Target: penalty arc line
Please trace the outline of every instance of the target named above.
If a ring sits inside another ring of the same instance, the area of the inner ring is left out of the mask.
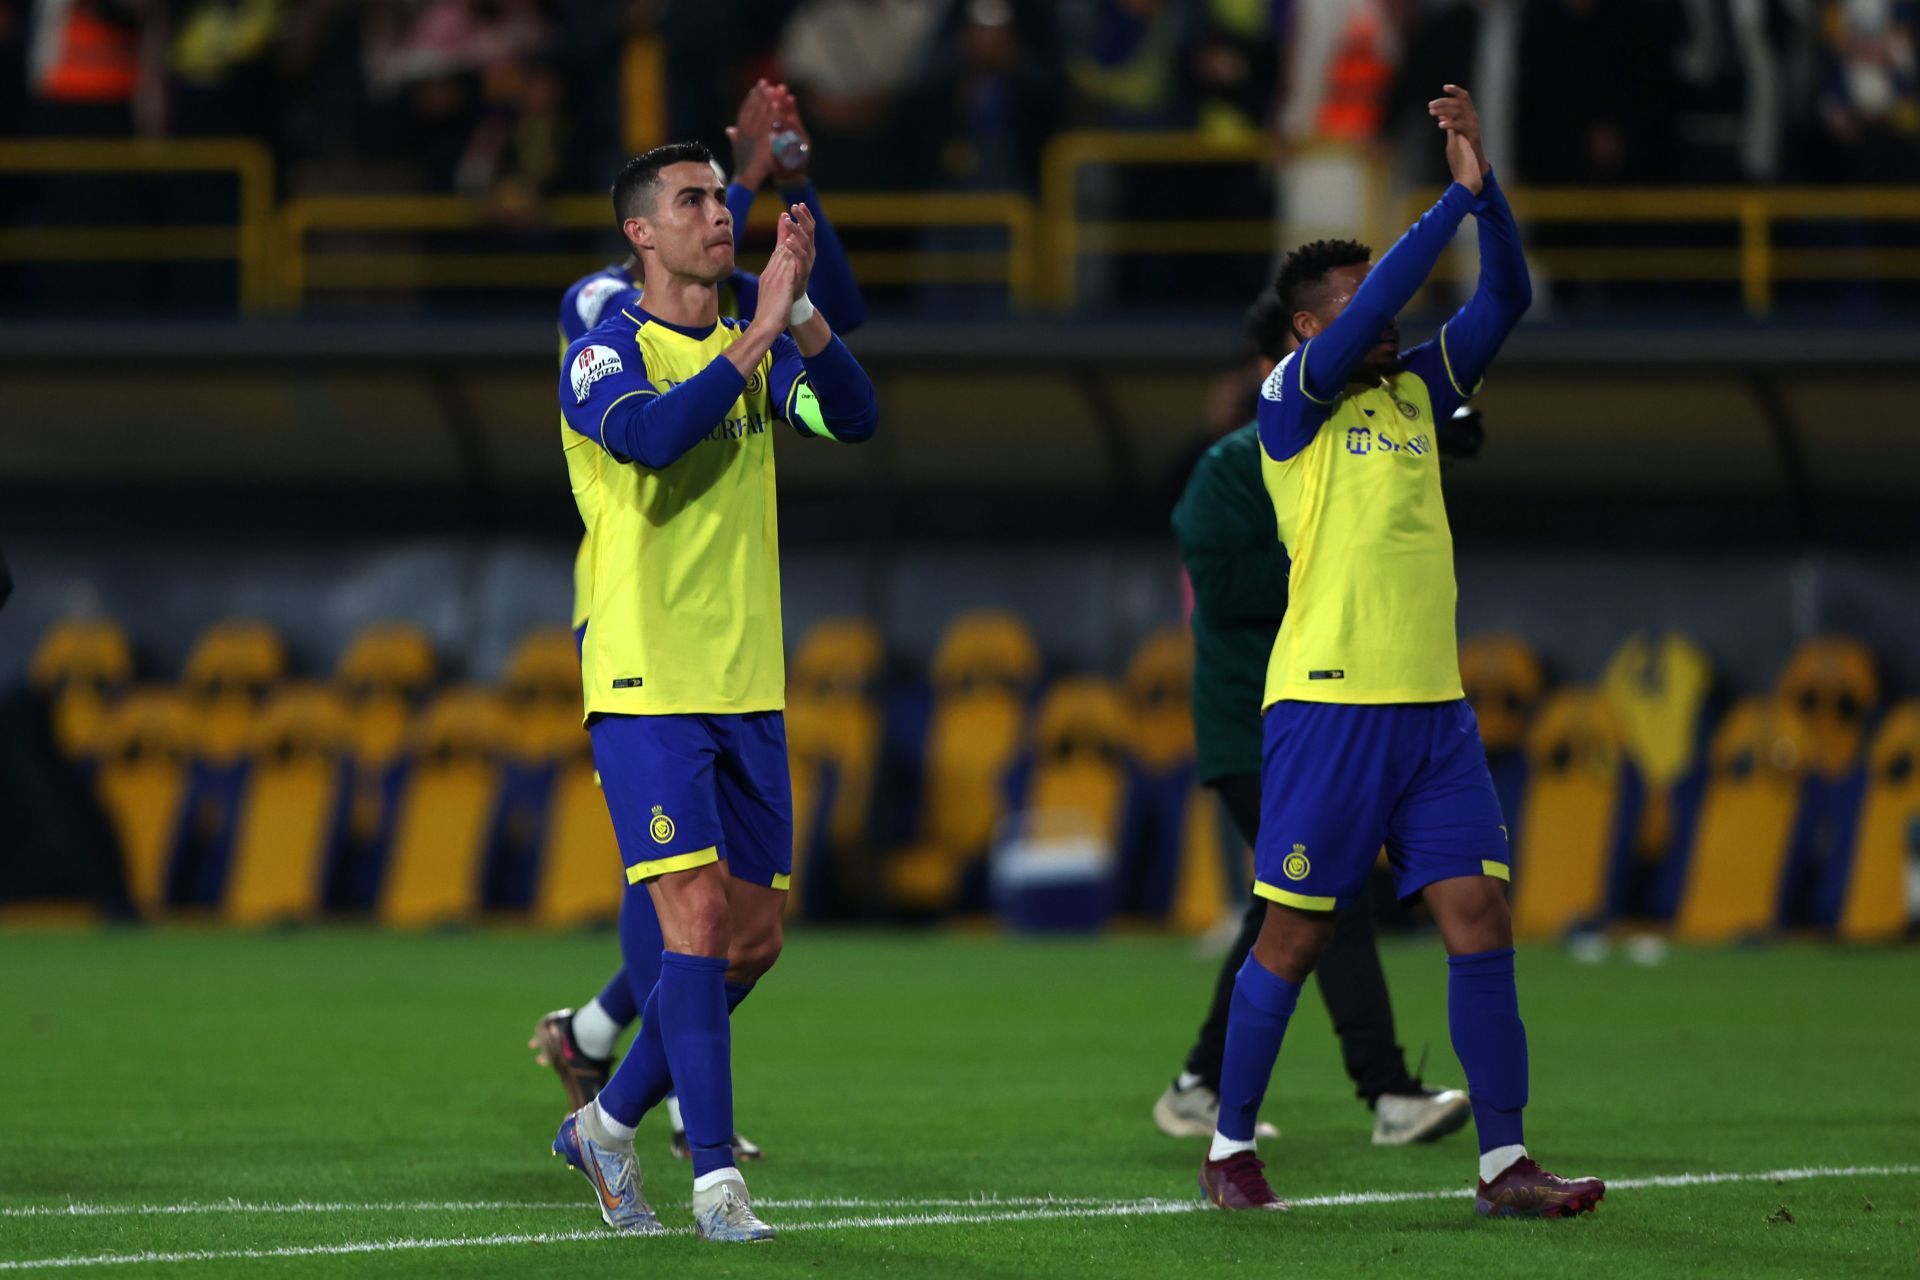
[[[504,1233],[482,1236],[407,1238],[257,1249],[225,1250],[153,1251],[0,1261],[0,1272],[65,1269],[94,1266],[352,1255],[436,1249],[620,1240],[606,1230],[575,1230],[559,1232]],[[991,1202],[967,1202],[978,1206],[972,1210],[817,1220],[776,1224],[777,1229],[791,1231],[893,1229],[898,1227],[1008,1223],[1062,1219],[1168,1215],[1202,1211],[1210,1207],[1199,1201],[1140,1200],[1077,1204],[1054,1202],[1052,1207],[1018,1208],[996,1209]],[[1920,1173],[1916,1164],[1848,1167],[1810,1167],[1753,1172],[1664,1175],[1614,1181],[1609,1190],[1672,1188],[1738,1183],[1787,1182],[1839,1177],[1898,1176]],[[1434,1191],[1340,1193],[1291,1201],[1295,1208],[1342,1207],[1459,1198],[1471,1193],[1461,1188]],[[668,1234],[687,1235],[690,1230],[683,1228]]]

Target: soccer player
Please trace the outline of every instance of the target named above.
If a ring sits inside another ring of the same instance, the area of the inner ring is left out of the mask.
[[[1191,621],[1195,644],[1193,705],[1199,779],[1217,793],[1247,845],[1255,845],[1261,804],[1259,707],[1267,662],[1287,605],[1288,556],[1275,534],[1275,509],[1262,483],[1257,423],[1249,423],[1213,445],[1198,462],[1173,513],[1173,528],[1195,597]],[[1470,1117],[1468,1098],[1460,1090],[1430,1090],[1410,1072],[1397,1039],[1388,991],[1374,939],[1371,892],[1363,886],[1352,908],[1342,914],[1315,972],[1358,1097],[1374,1112],[1373,1143],[1395,1145],[1434,1141],[1463,1127]],[[1256,896],[1219,972],[1211,1007],[1181,1071],[1153,1106],[1155,1124],[1171,1137],[1211,1137],[1217,1124],[1221,1064],[1235,979],[1262,926],[1267,900]],[[1287,352],[1290,321],[1277,293],[1269,287],[1248,312],[1247,331],[1263,381]],[[1443,456],[1472,456],[1478,441],[1448,421],[1438,436]],[[1255,1136],[1278,1136],[1263,1121]]]
[[[749,324],[720,316],[719,287],[734,274],[734,224],[712,156],[701,144],[670,144],[629,161],[613,185],[614,213],[640,264],[643,295],[569,345],[559,381],[563,441],[575,500],[587,530],[590,617],[581,655],[587,724],[632,895],[649,895],[658,930],[630,927],[640,912],[622,911],[622,954],[630,972],[664,939],[657,981],[644,1002],[638,1036],[599,1095],[563,1120],[552,1147],[591,1182],[604,1220],[624,1232],[662,1230],[644,1195],[632,1135],[645,1112],[677,1089],[693,1159],[695,1231],[705,1239],[749,1242],[774,1234],[754,1213],[734,1157],[729,1016],[778,957],[792,852],[791,794],[783,720],[784,682],[771,421],[784,420],[802,435],[854,443],[872,436],[878,416],[871,382],[805,293],[815,254],[815,221],[803,204],[784,212]]]
[[[760,81],[750,90],[728,135],[734,147],[735,175],[725,196],[733,217],[736,251],[756,192],[771,181],[787,204],[805,204],[814,218],[817,261],[809,292],[836,333],[849,334],[863,322],[866,309],[846,258],[808,178],[812,146],[788,86]],[[553,1067],[566,1092],[570,1112],[590,1101],[611,1075],[614,1047],[658,979],[658,936],[652,946],[635,948],[640,958],[634,968],[617,970],[598,995],[577,1010],[562,1007],[540,1018],[529,1043],[540,1063]],[[627,260],[579,279],[564,293],[559,314],[562,351],[601,320],[640,299],[639,257],[630,254]],[[722,317],[751,316],[758,302],[759,277],[736,269],[718,288]],[[583,632],[589,615],[588,539],[583,538],[576,557],[573,627],[578,638]],[[651,902],[645,894],[630,894],[621,910],[637,917],[621,925],[630,935],[659,930]],[[670,1152],[683,1160],[691,1155],[678,1098],[670,1093],[665,1102],[670,1128]],[[760,1147],[737,1133],[732,1142],[737,1159],[760,1159]],[[773,138],[786,133],[807,145],[781,152],[793,164],[781,164]]]
[[[1257,411],[1261,471],[1292,561],[1288,607],[1271,654],[1263,703],[1263,782],[1254,892],[1268,903],[1260,935],[1235,980],[1223,1057],[1218,1128],[1199,1175],[1203,1194],[1222,1209],[1283,1209],[1256,1155],[1254,1122],[1300,990],[1335,932],[1336,911],[1355,902],[1384,839],[1399,894],[1428,902],[1448,953],[1451,1043],[1465,1070],[1481,1152],[1476,1209],[1481,1215],[1559,1217],[1594,1209],[1606,1190],[1598,1179],[1567,1180],[1542,1170],[1528,1155],[1521,1122],[1528,1090],[1526,1037],[1518,1009],[1508,901],[1506,832],[1473,715],[1461,692],[1454,625],[1456,588],[1435,443],[1439,424],[1471,395],[1532,296],[1517,229],[1481,149],[1478,117],[1466,90],[1448,84],[1428,108],[1444,132],[1453,185],[1375,266],[1365,245],[1320,241],[1292,253],[1275,283],[1290,323],[1289,352],[1262,386]],[[1424,281],[1466,213],[1476,214],[1482,263],[1476,293],[1432,341],[1401,354],[1396,316]]]

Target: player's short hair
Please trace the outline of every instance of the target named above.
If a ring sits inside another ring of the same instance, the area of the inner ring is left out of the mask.
[[[658,146],[627,161],[613,183],[611,194],[617,227],[623,227],[626,219],[643,215],[657,198],[661,184],[660,173],[666,166],[690,162],[712,165],[715,158],[708,147],[698,142],[681,142]]]
[[[1273,291],[1280,305],[1284,324],[1291,325],[1291,316],[1302,310],[1313,310],[1318,301],[1317,293],[1330,271],[1371,261],[1372,251],[1368,245],[1353,240],[1318,240],[1298,247],[1286,256],[1276,278]]]
[[[1290,331],[1291,313],[1282,305],[1278,289],[1270,287],[1263,292],[1248,309],[1245,318],[1245,336],[1248,344],[1257,354],[1277,363],[1287,354],[1286,340]]]

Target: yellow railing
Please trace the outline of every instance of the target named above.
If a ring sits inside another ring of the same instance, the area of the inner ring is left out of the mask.
[[[411,245],[387,250],[318,248],[309,243],[315,233],[432,233],[497,227],[480,202],[457,196],[317,196],[290,200],[281,212],[279,282],[283,302],[296,309],[314,288],[479,288],[553,285],[571,280],[592,262],[578,253],[507,251],[444,252]],[[850,193],[831,197],[831,216],[837,229],[999,228],[1005,235],[1005,249],[864,251],[849,254],[856,278],[869,283],[1001,283],[1018,305],[1026,305],[1034,289],[1036,214],[1031,200],[1017,193]],[[541,208],[542,227],[593,231],[613,224],[605,196],[569,196],[550,199]],[[765,197],[755,207],[751,222],[771,224],[777,204]]]
[[[298,309],[320,289],[556,288],[592,264],[593,255],[554,251],[439,249],[391,239],[501,228],[484,203],[463,197],[405,195],[309,196],[274,204],[274,160],[262,145],[248,140],[0,140],[0,174],[229,174],[238,185],[238,216],[232,225],[169,227],[14,227],[0,230],[0,261],[234,261],[242,310]],[[835,193],[828,200],[836,227],[865,231],[996,230],[998,245],[863,250],[850,254],[857,278],[872,284],[1001,284],[1016,305],[1072,309],[1077,301],[1079,264],[1092,254],[1151,253],[1182,257],[1272,253],[1283,231],[1270,219],[1205,218],[1137,220],[1081,217],[1082,174],[1098,169],[1271,165],[1286,161],[1267,137],[1220,139],[1204,134],[1067,132],[1049,142],[1043,161],[1040,203],[1020,193]],[[1920,188],[1679,188],[1515,190],[1516,212],[1527,225],[1724,224],[1734,232],[1724,247],[1540,248],[1530,255],[1555,280],[1725,281],[1737,284],[1748,311],[1759,316],[1770,310],[1780,281],[1920,278],[1920,248],[1776,246],[1778,224],[1876,220],[1920,223]],[[1392,234],[1416,217],[1432,194],[1410,193],[1389,217],[1380,167],[1365,163],[1364,205],[1349,234]],[[594,231],[611,224],[604,195],[557,196],[539,207],[539,227]],[[754,220],[770,219],[775,202],[763,198]],[[1449,260],[1441,273],[1467,269]]]
[[[1555,280],[1738,281],[1747,312],[1760,317],[1771,311],[1776,283],[1782,280],[1920,279],[1920,250],[1853,246],[1778,248],[1773,243],[1773,229],[1780,221],[1811,222],[1890,220],[1920,221],[1920,188],[1660,187],[1656,188],[1558,188],[1509,192],[1516,216],[1524,226],[1555,225],[1605,226],[1610,223],[1724,224],[1738,228],[1734,248],[1535,248],[1528,253]],[[1411,194],[1400,205],[1401,226],[1411,222],[1425,206],[1426,197]],[[1445,269],[1456,272],[1466,268],[1456,262]]]
[[[0,260],[65,261],[170,261],[231,260],[237,263],[241,309],[252,313],[267,306],[272,246],[270,239],[274,197],[274,162],[268,150],[257,142],[242,139],[142,140],[32,140],[0,140],[0,173],[73,174],[186,174],[202,172],[233,175],[238,185],[238,217],[233,225],[202,227],[14,228],[0,231]]]

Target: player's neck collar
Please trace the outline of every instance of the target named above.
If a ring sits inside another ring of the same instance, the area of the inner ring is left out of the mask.
[[[718,319],[705,326],[687,326],[665,320],[647,311],[643,304],[635,307],[642,324],[654,324],[697,341],[702,341],[711,336],[719,326]]]

